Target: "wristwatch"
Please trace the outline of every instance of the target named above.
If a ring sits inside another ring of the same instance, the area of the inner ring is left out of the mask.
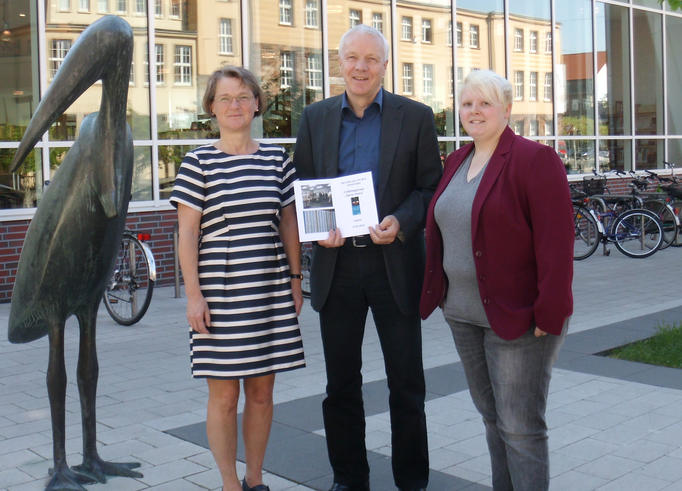
[[[290,273],[290,278],[293,279],[297,279],[301,280],[303,279],[303,275],[300,273],[295,273],[297,274],[292,273],[291,275]]]

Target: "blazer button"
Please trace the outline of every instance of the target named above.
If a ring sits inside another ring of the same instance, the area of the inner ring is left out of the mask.
[[[480,281],[484,281],[486,280],[486,276],[484,275],[480,275],[479,278]]]
[[[427,294],[431,294],[431,290],[427,290],[426,292]]]
[[[482,255],[482,251],[478,250],[476,251],[475,252],[475,256],[477,257],[481,257]]]
[[[486,305],[488,305],[490,302],[489,298],[484,298],[483,300],[483,304]]]

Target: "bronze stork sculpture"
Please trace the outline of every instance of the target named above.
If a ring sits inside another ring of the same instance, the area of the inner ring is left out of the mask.
[[[47,383],[52,422],[54,467],[46,489],[84,490],[82,484],[106,481],[106,475],[142,477],[141,473],[131,470],[139,463],[112,463],[101,460],[96,448],[96,393],[98,370],[95,337],[97,310],[118,249],[125,222],[130,197],[133,167],[132,135],[126,121],[126,108],[133,47],[133,34],[130,25],[119,17],[108,16],[100,19],[87,28],[72,47],[32,118],[12,163],[12,172],[16,170],[50,125],[89,87],[101,79],[102,97],[99,111],[84,118],[79,135],[45,192],[27,232],[18,267],[12,297],[8,333],[9,340],[14,343],[30,342],[47,334],[49,338],[49,356]],[[72,315],[77,316],[80,332],[77,378],[80,400],[83,435],[83,463],[72,468],[67,466],[65,451],[65,411],[66,375],[64,359],[64,322]]]

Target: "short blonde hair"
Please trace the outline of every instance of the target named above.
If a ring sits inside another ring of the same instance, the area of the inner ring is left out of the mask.
[[[513,89],[511,83],[505,78],[493,71],[489,70],[472,70],[467,76],[462,84],[460,85],[458,94],[460,99],[462,92],[466,89],[480,93],[486,99],[506,106],[512,103],[513,95]]]

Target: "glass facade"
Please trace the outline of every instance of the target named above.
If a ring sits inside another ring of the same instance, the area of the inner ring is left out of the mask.
[[[188,149],[212,140],[218,135],[200,105],[205,84],[212,71],[224,64],[246,65],[260,78],[267,97],[266,112],[254,121],[254,136],[282,144],[293,150],[302,111],[308,104],[343,92],[338,53],[339,38],[350,27],[361,22],[378,28],[387,38],[392,48],[384,82],[385,88],[433,107],[442,153],[446,154],[469,140],[456,116],[457,87],[471,70],[491,69],[508,77],[514,88],[511,127],[518,133],[554,147],[571,175],[611,169],[638,170],[661,167],[664,161],[682,160],[682,105],[682,51],[682,14],[660,6],[657,0],[573,0],[227,0],[0,0],[3,28],[0,38],[0,100],[0,219],[30,218],[44,187],[79,134],[82,118],[99,107],[101,84],[94,84],[56,121],[16,173],[9,172],[12,156],[40,98],[83,28],[107,13],[124,17],[133,27],[135,43],[128,102],[128,120],[134,136],[135,160],[132,210],[147,211],[170,208],[166,201],[182,157]]]

